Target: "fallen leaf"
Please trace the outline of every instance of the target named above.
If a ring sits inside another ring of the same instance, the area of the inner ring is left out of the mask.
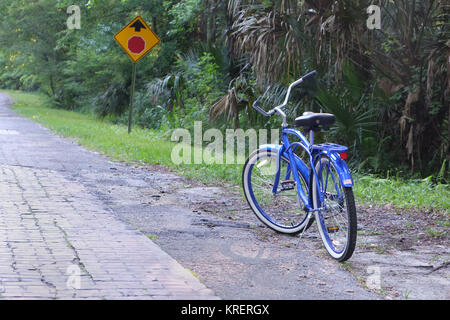
[[[350,293],[354,293],[354,290],[350,289],[347,289],[343,291],[346,291],[344,292]]]

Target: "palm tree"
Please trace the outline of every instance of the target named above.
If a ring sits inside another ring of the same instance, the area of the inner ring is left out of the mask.
[[[365,123],[373,124],[373,115],[379,115],[378,141],[390,141],[383,147],[390,148],[388,152],[397,151],[399,147],[405,151],[399,162],[409,165],[412,171],[425,172],[429,167],[440,168],[442,163],[450,163],[449,141],[450,62],[449,19],[450,5],[448,0],[398,0],[394,1],[352,0],[296,0],[229,0],[227,9],[228,21],[227,41],[230,53],[234,59],[242,58],[251,65],[257,86],[256,91],[263,92],[267,87],[288,82],[306,71],[318,69],[329,88],[338,87],[335,100],[326,102],[322,91],[322,106],[344,116],[338,122],[338,129],[349,137],[355,128]],[[251,112],[251,105],[247,108],[238,107],[239,98],[242,94],[237,86],[230,86],[228,93],[211,110],[210,116],[229,113],[237,125],[239,111],[245,109]],[[360,97],[349,93],[345,78],[345,67],[349,62],[357,68],[361,88]],[[381,6],[382,30],[367,29],[367,8],[373,4]],[[388,104],[374,92],[384,91]]]
[[[237,57],[243,56],[248,57],[249,62],[253,65],[257,83],[261,85],[267,85],[276,82],[292,73],[297,75],[300,68],[299,62],[301,54],[301,44],[298,40],[299,34],[299,26],[302,22],[300,11],[302,7],[297,0],[273,1],[273,5],[262,5],[261,1],[245,0],[230,0],[228,4],[228,13],[231,24],[227,39],[233,55]]]

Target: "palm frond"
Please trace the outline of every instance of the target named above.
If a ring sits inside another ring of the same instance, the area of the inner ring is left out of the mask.
[[[251,4],[244,5],[242,1],[231,1],[231,6],[229,6],[229,14],[232,15],[232,24],[228,39],[233,50],[235,56],[249,55],[251,63],[254,65],[257,82],[262,85],[273,83],[291,71],[295,72],[301,51],[300,44],[297,40],[296,35],[296,25],[298,21],[297,14],[297,7],[294,1],[283,1],[284,4],[277,10],[271,9],[266,6]]]
[[[236,119],[238,119],[238,100],[235,88],[233,88],[228,91],[228,93],[224,96],[210,108],[209,115],[209,121],[213,121],[217,119],[221,116],[225,116],[229,120],[234,117],[235,121],[235,129],[237,125]]]

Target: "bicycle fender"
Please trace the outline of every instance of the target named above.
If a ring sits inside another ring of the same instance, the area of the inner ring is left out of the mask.
[[[352,187],[354,183],[353,182],[352,176],[348,167],[345,161],[341,159],[339,154],[335,152],[327,152],[327,154],[332,161],[336,169],[344,187]]]
[[[279,152],[282,146],[283,145],[273,144],[263,144],[265,145],[261,145],[260,144],[259,149],[266,149],[266,150]]]

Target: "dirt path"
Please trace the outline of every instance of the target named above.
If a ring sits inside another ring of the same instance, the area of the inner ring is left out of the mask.
[[[358,244],[354,256],[346,263],[340,264],[332,260],[324,250],[315,227],[311,228],[298,245],[298,238],[277,233],[265,227],[256,219],[241,195],[238,187],[215,187],[205,186],[170,173],[166,168],[154,167],[131,167],[131,173],[135,175],[134,181],[145,181],[147,185],[132,186],[120,178],[121,174],[115,171],[110,179],[102,180],[110,184],[100,196],[110,205],[114,212],[151,236],[156,243],[196,274],[209,287],[226,299],[450,299],[450,282],[447,264],[449,257],[448,227],[438,224],[448,220],[448,215],[414,212],[397,212],[391,208],[366,207],[358,206],[359,218]],[[439,236],[431,235],[426,232],[424,226],[432,226]],[[139,205],[132,211],[128,205],[139,201]]]
[[[450,255],[449,237],[448,226],[450,221],[448,213],[426,212],[418,210],[402,210],[396,209],[389,205],[382,207],[359,206],[359,223],[360,233],[358,243],[358,250],[355,258],[350,261],[349,270],[358,277],[362,276],[369,266],[376,266],[375,272],[380,272],[381,278],[381,286],[377,291],[390,298],[405,299],[450,299],[450,275],[448,267]]]
[[[99,174],[92,173],[74,177],[77,181],[81,181],[118,216],[144,233],[185,267],[192,271],[207,287],[212,289],[217,295],[225,299],[378,299],[379,296],[362,288],[354,277],[340,265],[323,256],[320,239],[316,235],[312,234],[296,248],[297,238],[275,234],[259,224],[238,193],[223,187],[208,187],[175,175],[160,167],[128,167],[118,164],[111,168],[111,172]]]

